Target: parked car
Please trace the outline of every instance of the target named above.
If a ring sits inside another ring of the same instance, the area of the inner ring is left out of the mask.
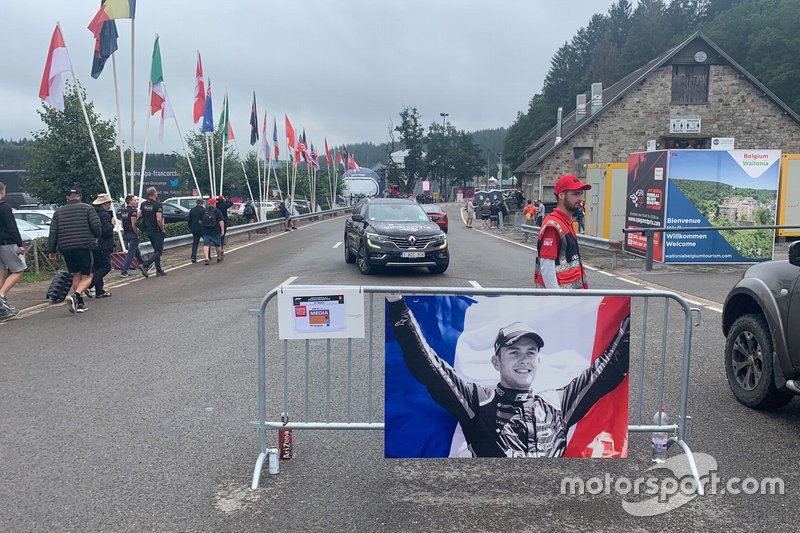
[[[362,274],[368,275],[374,272],[377,267],[427,267],[431,273],[442,273],[447,270],[449,263],[449,251],[446,237],[437,224],[433,223],[425,212],[415,201],[404,199],[372,198],[364,198],[356,204],[351,215],[346,219],[344,237],[344,254],[346,263],[355,263]]]
[[[179,222],[185,222],[188,218],[189,212],[190,210],[180,205],[169,203],[162,203],[163,211],[163,219],[165,224]]]
[[[23,220],[38,226],[50,226],[54,212],[55,211],[43,210],[14,210],[13,213],[14,217],[18,220]]]
[[[428,215],[431,221],[435,222],[442,230],[443,232],[448,233],[448,218],[443,208],[440,204],[425,204],[421,206]]]
[[[35,239],[49,236],[49,226],[39,226],[24,220],[16,219],[17,226],[23,241],[27,241]]]
[[[296,210],[297,210],[298,214],[305,214],[310,212],[310,202],[306,200],[294,200]]]
[[[776,408],[785,405],[796,395],[800,395],[800,241],[790,245],[788,260],[769,261],[749,267],[728,295],[723,310],[722,328],[726,338],[724,364],[729,385],[736,399],[746,406],[758,409]]]
[[[163,205],[169,204],[173,205],[177,205],[190,210],[197,205],[197,200],[202,198],[195,196],[184,196],[182,197],[175,197],[169,198],[163,201]],[[202,199],[207,200],[209,196],[203,196]]]

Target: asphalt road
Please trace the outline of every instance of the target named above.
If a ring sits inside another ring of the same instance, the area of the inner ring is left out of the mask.
[[[224,264],[190,265],[170,271],[169,277],[140,280],[115,288],[113,299],[90,301],[88,313],[73,317],[60,305],[0,326],[0,502],[0,531],[358,531],[723,530],[780,529],[800,519],[800,477],[795,469],[800,399],[770,414],[752,411],[735,402],[725,381],[719,307],[730,284],[717,273],[641,277],[590,271],[590,286],[600,289],[645,289],[648,281],[679,290],[702,304],[703,322],[694,332],[689,407],[695,426],[687,441],[695,452],[714,456],[722,479],[781,477],[786,487],[783,495],[711,495],[693,500],[674,511],[654,517],[636,517],[624,511],[620,494],[571,496],[560,494],[564,476],[640,478],[649,466],[649,435],[631,435],[629,460],[384,460],[382,432],[295,432],[297,457],[282,464],[279,476],[262,476],[261,489],[248,490],[258,449],[257,436],[248,423],[257,418],[256,320],[247,314],[270,289],[293,277],[293,284],[361,284],[402,286],[530,287],[533,269],[531,249],[458,224],[456,210],[451,207],[451,267],[444,275],[432,276],[424,270],[387,272],[365,278],[342,260],[342,219],[318,223],[228,252]],[[652,418],[657,356],[662,344],[663,306],[649,305],[644,417]],[[675,305],[668,314],[667,405],[674,405],[682,321]],[[324,344],[311,353],[311,414],[320,416],[326,407]],[[366,417],[367,355],[363,342],[354,349],[354,415]],[[345,417],[344,352],[337,346],[333,354],[332,415]],[[373,366],[374,417],[382,417],[382,324],[377,320]],[[290,398],[298,401],[304,395],[302,347],[289,348]],[[632,347],[640,347],[643,321],[641,301],[633,309]],[[269,378],[280,387],[281,349],[269,365]],[[282,411],[280,389],[269,389],[270,412]],[[632,386],[642,377],[632,352]],[[631,418],[636,419],[639,406],[631,390]],[[381,318],[382,298],[374,298],[375,316]]]

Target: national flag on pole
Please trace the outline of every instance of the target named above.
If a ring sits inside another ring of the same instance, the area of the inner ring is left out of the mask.
[[[340,159],[339,163],[343,165],[342,166],[343,170],[347,170],[347,165],[349,162],[349,154],[344,146],[341,148],[340,155]]]
[[[95,38],[95,44],[91,72],[91,76],[96,79],[100,76],[108,59],[118,48],[117,40],[118,34],[116,23],[112,20],[108,20],[102,24],[99,36]]]
[[[50,106],[63,112],[64,108],[62,73],[71,71],[72,67],[60,28],[56,24],[51,40],[38,96]]]
[[[357,170],[360,168],[357,164],[355,159],[353,155],[348,155],[348,168],[352,170]]]
[[[341,151],[340,151],[338,152],[337,153],[337,164],[341,165],[343,169],[345,169],[345,165],[343,160]]]
[[[164,123],[167,118],[174,118],[174,113],[171,104],[168,99],[164,82],[161,56],[160,51],[159,37],[156,35],[153,52],[151,67],[151,75],[150,79],[151,87],[151,98],[150,111],[151,115],[161,111],[161,116],[159,134],[159,139],[163,141]]]
[[[279,157],[279,148],[278,139],[277,124],[277,120],[274,116],[273,139],[273,145],[274,151],[273,149],[274,160],[277,161]]]
[[[210,78],[207,83],[202,128],[202,133],[212,133],[214,130],[213,116],[212,93]]]
[[[205,106],[205,89],[203,79],[203,71],[200,53],[198,50],[197,57],[195,88],[194,97],[193,118],[195,125],[204,116]]]
[[[289,120],[287,115],[285,115],[285,120],[286,134],[287,144],[290,151],[294,151],[295,147],[295,133],[293,128]]]
[[[231,124],[229,118],[229,112],[228,95],[226,94],[223,101],[223,105],[218,126],[219,130],[222,131],[223,137],[223,143],[226,144],[230,141],[234,141],[234,136]]]
[[[251,110],[250,125],[251,129],[250,134],[250,142],[251,146],[256,144],[259,140],[258,125],[257,115],[256,96],[254,91],[253,98],[253,102]]]
[[[320,167],[319,162],[319,158],[313,143],[311,145],[311,163],[312,165],[315,170],[319,170]]]
[[[269,161],[270,157],[270,147],[268,142],[267,133],[267,114],[265,111],[263,121],[261,139],[262,137],[262,149],[265,155],[265,160]]]
[[[326,164],[329,168],[331,162],[330,159],[329,149],[328,146],[327,139],[325,136],[324,140],[325,156],[326,160]]]
[[[306,136],[304,128],[299,140],[297,147],[297,151],[302,157],[304,161],[308,164],[308,156],[306,146]],[[296,160],[299,164],[299,157],[297,157]]]
[[[136,0],[104,0],[95,16],[89,24],[88,28],[94,35],[96,39],[100,38],[103,26],[105,22],[118,19],[123,19],[127,18],[134,19],[135,15]]]

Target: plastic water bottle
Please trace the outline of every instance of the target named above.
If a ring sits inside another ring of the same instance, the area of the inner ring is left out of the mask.
[[[664,463],[667,458],[667,449],[669,433],[665,431],[657,431],[652,433],[652,461],[655,463]],[[668,418],[663,407],[662,407],[660,411],[654,414],[653,421],[653,425],[668,425]]]

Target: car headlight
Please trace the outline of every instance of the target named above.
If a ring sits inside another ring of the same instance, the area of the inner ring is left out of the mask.
[[[389,236],[368,232],[366,234],[368,244],[375,248],[380,248],[380,245],[389,241]]]
[[[446,241],[446,234],[444,233],[439,233],[433,237],[432,241],[436,243],[441,243]]]

